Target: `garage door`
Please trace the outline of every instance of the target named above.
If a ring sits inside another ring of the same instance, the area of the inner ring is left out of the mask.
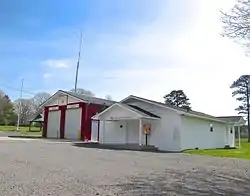
[[[81,116],[82,110],[81,108],[77,108],[75,109],[67,109],[66,111],[65,128],[65,138],[68,139],[80,139],[79,137],[79,133],[81,129]]]
[[[59,138],[60,136],[60,116],[61,112],[59,111],[49,111],[48,118],[47,133],[47,137],[50,138]]]

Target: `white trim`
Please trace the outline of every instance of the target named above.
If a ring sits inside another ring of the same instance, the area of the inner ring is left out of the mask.
[[[67,95],[67,96],[75,99],[80,102],[87,102],[83,100],[69,94],[60,90],[59,90],[49,98],[42,104],[39,106],[42,107],[46,106],[46,104],[54,98],[57,98],[58,94],[60,94]],[[66,103],[65,105],[67,105]]]

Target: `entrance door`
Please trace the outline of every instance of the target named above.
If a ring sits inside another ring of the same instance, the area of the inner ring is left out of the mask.
[[[81,108],[77,108],[75,109],[68,109],[66,110],[65,123],[65,138],[68,139],[73,139],[75,140],[80,139],[81,125],[81,118],[82,110]]]
[[[60,136],[60,121],[61,111],[59,110],[57,111],[49,111],[48,117],[48,121],[47,136],[49,138],[59,138]]]
[[[227,131],[228,144],[230,147],[234,147],[235,146],[234,141],[235,143],[234,139],[235,135],[234,136],[235,132],[234,134],[234,128],[233,127],[229,127]]]
[[[127,143],[130,144],[138,144],[139,140],[139,121],[137,120],[129,120],[131,121],[127,121]]]
[[[99,121],[95,120],[92,120],[91,131],[91,141],[96,142],[98,142],[98,129],[100,129],[99,125],[98,127]]]

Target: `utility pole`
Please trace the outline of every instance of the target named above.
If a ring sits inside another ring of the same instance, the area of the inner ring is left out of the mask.
[[[82,32],[81,30],[80,36],[80,40],[79,49],[78,58],[76,70],[75,81],[75,88],[74,89],[76,94],[77,88],[78,79],[79,65],[81,56],[82,42]]]
[[[247,83],[246,91],[247,93],[247,120],[248,126],[247,124],[248,130],[248,142],[250,142],[250,110],[249,106],[250,108],[249,99],[249,78],[246,83]]]
[[[16,131],[19,131],[20,120],[20,116],[22,111],[21,110],[21,106],[22,102],[21,104],[23,92],[24,78],[22,78],[21,81],[20,95],[20,99],[18,111],[18,117],[17,122]]]

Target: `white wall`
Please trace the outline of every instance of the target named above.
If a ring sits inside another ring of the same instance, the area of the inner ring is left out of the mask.
[[[100,124],[100,143],[104,143],[123,144],[138,144],[139,142],[139,121],[137,120],[122,120],[118,121],[105,121],[105,131],[103,127],[104,121],[101,121]]]
[[[127,131],[127,143],[138,144],[139,142],[139,120],[128,120],[130,121],[126,121]]]
[[[202,148],[200,149],[220,148],[224,148],[227,143],[227,124],[223,123],[215,122],[210,121],[192,117],[182,116],[181,137],[181,146],[182,150],[187,149]],[[213,126],[213,132],[210,131],[210,126],[211,122]]]
[[[120,144],[125,144],[126,142],[126,122],[124,121],[104,121],[99,124],[101,124],[100,129],[100,134],[101,132],[100,139],[101,139],[100,143],[104,143],[109,144],[107,143]],[[103,126],[104,122],[105,124],[105,129]]]
[[[143,109],[161,117],[161,119],[157,120],[150,120],[152,128],[152,132],[148,139],[149,140],[149,144],[158,147],[158,149],[168,151],[181,151],[180,136],[181,118],[179,114],[173,110],[167,109],[144,102],[135,100],[131,100],[130,99],[129,104],[135,105]],[[146,119],[142,121],[146,123]]]

